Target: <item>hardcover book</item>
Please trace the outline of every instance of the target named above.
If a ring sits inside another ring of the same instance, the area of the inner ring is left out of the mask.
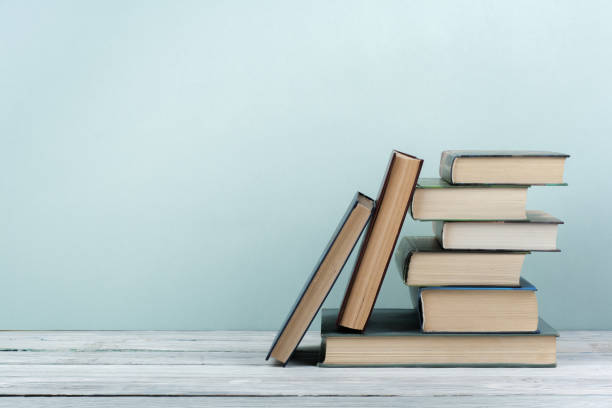
[[[343,330],[336,327],[337,309],[323,309],[321,330],[322,340],[322,367],[401,367],[405,366],[434,367],[554,367],[556,363],[556,338],[559,334],[541,318],[537,333],[439,334],[423,333],[420,329],[417,312],[409,309],[374,309],[367,329],[362,333]]]
[[[376,208],[363,243],[338,316],[338,325],[355,330],[364,330],[373,308],[392,255],[401,228],[414,193],[415,186],[422,166],[422,160],[398,151],[393,151],[377,202]]]
[[[266,360],[271,357],[284,364],[288,361],[306,332],[331,289],[345,264],[371,216],[375,204],[372,199],[358,192],[351,202],[332,237],[281,327],[267,355]]]
[[[411,207],[412,218],[416,220],[518,220],[526,218],[527,186],[501,185],[453,185],[440,178],[419,178]]]
[[[487,221],[434,221],[433,230],[442,248],[447,249],[476,250],[542,251],[557,251],[557,241],[558,225],[564,222],[542,211],[526,211],[527,219],[523,220],[511,220],[491,222]]]
[[[435,237],[403,237],[398,245],[395,258],[402,279],[408,286],[443,286],[464,285],[519,286],[520,275],[525,256],[530,252],[500,251],[458,250],[443,250]]]
[[[413,305],[419,312],[423,332],[453,332],[464,333],[468,332],[479,333],[502,332],[533,332],[538,330],[538,306],[535,292],[536,288],[526,280],[522,278],[518,287],[466,286],[420,287],[411,287]]]
[[[449,150],[442,153],[440,164],[440,177],[450,183],[455,184],[487,183],[498,184],[543,185],[565,185],[563,177],[565,162],[569,155],[561,153],[542,151],[466,150]]]

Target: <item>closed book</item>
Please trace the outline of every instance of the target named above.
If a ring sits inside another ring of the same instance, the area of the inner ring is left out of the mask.
[[[433,226],[433,231],[443,249],[466,250],[499,250],[522,251],[558,251],[557,244],[558,225],[563,224],[562,221],[542,211],[528,210],[526,214],[527,218],[523,220],[487,221],[434,221]]]
[[[569,155],[562,153],[543,151],[484,150],[450,150],[442,152],[440,164],[440,177],[450,183],[455,184],[471,184],[475,183],[496,184],[541,185],[565,185],[563,178],[565,162]]]
[[[423,333],[420,329],[417,310],[408,309],[377,309],[373,311],[369,324],[363,333],[339,329],[335,323],[338,309],[323,309],[321,329],[323,352],[322,367],[487,367],[554,367],[556,363],[556,338],[559,334],[541,318],[539,322],[538,332],[534,333],[434,334]]]
[[[527,186],[501,185],[490,184],[486,185],[461,185],[451,184],[442,179],[436,178],[419,178],[411,207],[411,217],[416,220],[520,220],[526,218]]]
[[[378,198],[375,211],[360,250],[359,255],[345,294],[338,318],[338,325],[352,330],[364,330],[374,305],[391,258],[401,228],[414,193],[414,189],[422,166],[423,160],[397,151],[393,151]]]
[[[375,203],[372,199],[358,192],[351,202],[332,237],[310,275],[272,344],[267,356],[266,360],[271,357],[284,364],[288,361],[300,342],[334,284],[370,218]]]
[[[427,332],[487,333],[492,332],[535,332],[538,328],[538,307],[535,287],[522,277],[519,287],[467,286],[411,287],[413,304],[419,311],[422,331]]]
[[[396,261],[400,275],[405,284],[411,286],[443,286],[464,285],[518,286],[522,267],[525,257],[530,252],[502,251],[463,250],[443,250],[435,237],[415,237],[409,236],[401,239],[395,254]]]

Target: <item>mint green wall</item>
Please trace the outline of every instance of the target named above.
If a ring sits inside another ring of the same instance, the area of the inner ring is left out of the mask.
[[[611,213],[612,57],[612,4],[605,1],[449,1],[182,1],[178,2],[112,1],[0,1],[0,311],[0,329],[277,329],[356,190],[375,196],[393,147],[425,158],[423,175],[435,176],[441,150],[453,148],[545,149],[571,153],[566,172],[569,188],[531,188],[528,207],[545,210],[567,221],[560,229],[561,253],[529,255],[523,274],[539,287],[540,313],[559,328],[612,329]],[[377,306],[408,306],[409,298],[392,263]],[[325,305],[338,306],[354,261],[354,255]],[[431,224],[407,221],[403,234],[428,234]]]

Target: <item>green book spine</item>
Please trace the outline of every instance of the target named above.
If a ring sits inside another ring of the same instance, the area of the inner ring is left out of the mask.
[[[454,161],[456,157],[448,151],[443,151],[441,157],[439,171],[440,178],[449,183],[452,184],[452,169]]]
[[[443,247],[443,237],[444,221],[438,220],[432,222],[432,226],[434,235],[436,238],[440,246]]]

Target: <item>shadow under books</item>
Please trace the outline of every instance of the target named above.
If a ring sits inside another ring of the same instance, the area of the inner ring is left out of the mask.
[[[315,345],[301,346],[297,348],[291,358],[285,367],[317,366],[320,361],[321,357],[321,348],[320,344]],[[283,364],[277,361],[273,365],[279,366],[283,366]]]

